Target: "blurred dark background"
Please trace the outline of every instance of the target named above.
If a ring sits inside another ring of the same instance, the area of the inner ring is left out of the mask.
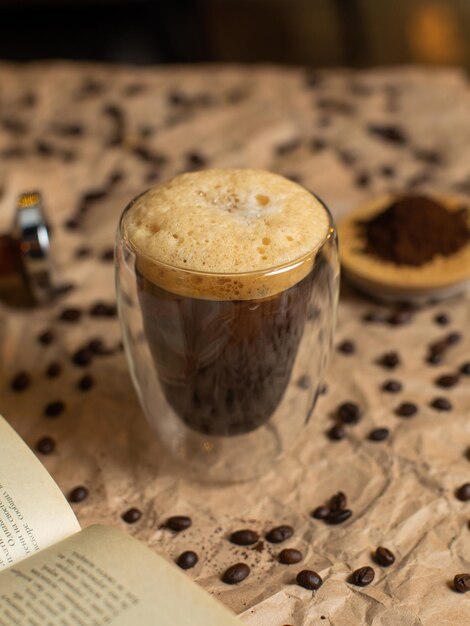
[[[319,66],[341,65],[355,67],[408,63],[450,64],[470,67],[470,0],[92,0],[0,0],[0,58],[18,60],[57,58],[143,64],[207,62],[275,62]]]

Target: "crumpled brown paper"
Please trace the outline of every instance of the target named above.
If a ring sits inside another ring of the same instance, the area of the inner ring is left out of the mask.
[[[42,459],[64,492],[82,483],[90,489],[90,497],[74,507],[83,526],[97,522],[122,527],[171,560],[187,548],[198,551],[200,563],[187,573],[254,626],[309,626],[313,624],[395,626],[470,624],[469,599],[448,588],[454,574],[470,570],[469,505],[456,500],[453,489],[470,479],[470,465],[463,452],[470,443],[470,379],[463,377],[454,390],[440,390],[432,383],[439,374],[454,370],[469,357],[470,299],[456,299],[421,310],[407,326],[362,323],[361,316],[375,306],[343,288],[336,340],[354,339],[357,354],[333,353],[327,378],[328,394],[320,399],[315,414],[297,449],[258,481],[227,487],[192,484],[164,453],[147,426],[135,396],[122,351],[94,359],[89,369],[97,383],[89,392],[77,391],[76,381],[86,371],[70,364],[70,353],[95,336],[114,348],[120,340],[117,320],[84,316],[79,325],[54,321],[65,305],[87,309],[97,301],[114,302],[113,266],[99,257],[111,245],[119,214],[130,199],[149,184],[151,176],[168,177],[188,167],[190,153],[196,151],[211,165],[263,167],[297,178],[322,196],[337,217],[371,195],[412,186],[418,189],[470,193],[470,88],[458,71],[413,69],[320,73],[308,88],[303,70],[270,67],[132,68],[60,63],[0,64],[1,118],[21,119],[27,125],[23,134],[4,129],[0,135],[0,175],[2,228],[17,194],[33,187],[41,190],[54,230],[54,257],[61,280],[73,282],[77,288],[46,309],[29,312],[0,311],[1,395],[0,410],[32,447],[45,434],[57,439],[57,452]],[[264,543],[262,551],[233,546],[226,540],[229,532],[246,526],[263,533],[280,522],[294,525],[296,535],[282,546]],[[362,422],[348,429],[348,439],[333,443],[324,436],[336,405],[347,400],[357,401],[364,411]],[[346,493],[354,515],[345,524],[330,527],[310,517],[309,513],[339,489]],[[65,231],[61,224],[75,212],[83,193],[105,187],[117,171],[124,176],[84,215],[82,231]],[[464,333],[462,341],[450,349],[441,366],[425,365],[426,345],[454,330]],[[252,566],[251,576],[238,586],[229,587],[218,579],[227,566],[241,560]],[[404,146],[366,132],[370,124],[403,126],[409,140]],[[293,584],[297,572],[304,567],[317,570],[325,581],[315,594]],[[371,586],[358,589],[345,581],[352,569],[372,564],[377,574]],[[190,514],[193,526],[177,536],[159,526],[172,514]],[[117,104],[124,112],[124,142],[110,146],[115,123],[105,108]],[[383,544],[396,554],[396,563],[386,570],[373,564],[370,551]],[[8,390],[9,379],[22,368],[32,373],[33,386],[20,394]],[[305,557],[299,565],[280,565],[276,559],[281,547],[298,547]],[[386,371],[374,361],[388,350],[399,350],[403,364],[394,371]],[[392,411],[402,401],[416,401],[420,412],[412,419],[397,418]],[[55,420],[42,416],[45,403],[58,399],[66,400],[66,412]],[[63,137],[53,129],[62,123],[83,123],[83,136]],[[143,145],[167,159],[157,166],[136,155],[134,147]],[[367,434],[377,425],[391,428],[390,440],[380,443],[367,442]],[[439,413],[428,406],[435,396],[448,396],[454,407],[451,412]],[[136,525],[126,525],[119,516],[132,505],[140,508],[144,515]],[[379,387],[387,378],[398,378],[405,386],[400,394],[384,394]],[[38,332],[53,326],[57,341],[45,348],[36,341]],[[64,364],[62,376],[48,380],[43,371],[54,359]],[[443,163],[435,165],[414,154],[421,149],[437,150]],[[441,328],[432,321],[435,313],[447,311],[452,324]],[[83,245],[91,248],[90,256],[77,259],[74,252]],[[47,141],[54,149],[46,156],[37,143]],[[35,95],[37,104],[24,106],[26,93]],[[59,153],[66,149],[74,154],[66,164]],[[128,85],[141,85],[132,95],[125,95]],[[276,150],[300,137],[300,145]],[[382,166],[392,167],[393,176],[383,174]]]

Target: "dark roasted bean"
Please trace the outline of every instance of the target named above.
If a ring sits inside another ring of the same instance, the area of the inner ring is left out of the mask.
[[[37,337],[38,342],[42,344],[43,345],[50,345],[54,340],[55,336],[53,331],[49,329],[40,333]]]
[[[101,260],[105,262],[113,262],[114,258],[114,249],[112,248],[108,248],[103,251],[100,256]]]
[[[434,318],[434,322],[439,325],[442,326],[448,325],[450,323],[450,319],[448,315],[444,313],[439,313],[441,314],[436,314]]]
[[[83,486],[78,486],[71,490],[68,497],[69,501],[73,503],[78,503],[84,501],[88,496],[89,492],[87,488]]]
[[[56,445],[54,439],[47,436],[40,439],[36,444],[35,449],[40,453],[46,455],[51,454],[55,449]]]
[[[228,568],[224,573],[221,578],[224,583],[232,585],[237,584],[241,582],[247,578],[250,573],[250,569],[248,565],[244,563],[237,563]]]
[[[176,562],[179,567],[185,570],[190,569],[196,565],[199,559],[198,555],[193,551],[186,551],[180,554]]]
[[[293,536],[294,530],[291,526],[287,525],[281,525],[270,530],[266,535],[266,540],[271,543],[281,543]]]
[[[445,374],[447,375],[442,375],[438,377],[435,381],[436,385],[442,388],[451,388],[455,386],[459,381],[459,374]]]
[[[370,323],[382,323],[386,321],[386,314],[381,311],[370,311],[363,316],[363,321]]]
[[[173,516],[167,519],[164,526],[176,532],[180,532],[187,529],[192,525],[192,521],[190,517],[186,516],[182,516],[178,515],[179,516]]]
[[[59,363],[54,361],[49,364],[46,370],[46,376],[49,378],[55,378],[59,376],[62,372],[62,367]]]
[[[409,323],[412,319],[413,315],[411,310],[407,309],[398,309],[389,316],[387,320],[390,325],[394,326],[398,326],[403,325]]]
[[[418,408],[415,403],[407,402],[402,402],[395,410],[395,414],[400,417],[408,418],[413,416],[418,412]]]
[[[453,585],[455,590],[460,593],[465,593],[470,591],[470,574],[466,573],[458,574],[454,576]]]
[[[342,353],[347,355],[355,353],[356,349],[356,346],[354,342],[350,340],[344,340],[337,346],[337,350]]]
[[[362,414],[360,407],[356,403],[352,402],[344,402],[337,408],[336,415],[338,419],[347,424],[356,424],[360,421]]]
[[[297,574],[296,578],[297,584],[306,589],[311,590],[316,590],[320,588],[323,583],[321,576],[316,572],[312,570],[302,570]]]
[[[10,383],[10,388],[16,392],[20,392],[24,390],[30,386],[32,381],[31,377],[26,371],[21,371],[13,377]]]
[[[102,302],[97,302],[90,308],[89,313],[93,317],[115,317],[117,313],[116,305]]]
[[[77,383],[77,388],[81,391],[87,391],[93,387],[94,385],[94,380],[92,376],[88,374],[86,374],[79,379]]]
[[[81,310],[77,308],[67,308],[63,310],[59,316],[59,320],[61,321],[70,322],[77,322],[80,318],[82,314]]]
[[[88,348],[93,355],[99,356],[103,356],[107,355],[112,354],[113,350],[111,348],[107,348],[104,343],[100,338],[91,339],[87,345]]]
[[[44,410],[44,415],[48,417],[56,417],[63,413],[65,409],[65,405],[63,401],[57,400],[47,404]]]
[[[466,362],[461,365],[459,370],[461,374],[468,376],[470,376],[470,361],[468,362]]]
[[[443,358],[442,354],[440,353],[430,353],[426,358],[426,362],[431,365],[438,365],[442,362]]]
[[[386,381],[382,384],[381,390],[386,392],[393,393],[397,393],[401,391],[403,387],[401,381],[391,379]]]
[[[375,561],[382,566],[385,567],[391,566],[395,561],[395,557],[393,553],[389,549],[382,546],[379,546],[376,550],[374,556]]]
[[[330,499],[329,504],[329,508],[331,513],[335,513],[345,509],[347,505],[347,497],[344,493],[340,491],[333,495]]]
[[[375,574],[373,568],[369,566],[365,566],[358,569],[353,572],[350,579],[353,584],[359,586],[363,587],[368,585],[374,580]]]
[[[325,518],[325,522],[330,525],[336,525],[341,523],[349,519],[352,515],[352,511],[349,509],[344,509],[334,512],[330,512],[328,516]]]
[[[461,333],[457,332],[452,332],[447,335],[445,340],[449,346],[454,345],[460,342],[462,338],[462,337]]]
[[[376,428],[371,431],[370,432],[368,436],[368,440],[375,442],[380,442],[386,440],[389,436],[389,429],[385,427],[379,427],[381,428]]]
[[[72,356],[71,359],[74,365],[81,367],[85,367],[89,365],[92,360],[92,356],[90,351],[87,347],[78,349]]]
[[[121,519],[125,522],[129,524],[131,524],[135,523],[141,519],[142,515],[142,514],[140,510],[134,507],[132,507],[125,512],[121,515]]]
[[[438,397],[434,399],[433,399],[430,405],[433,408],[440,411],[448,411],[452,410],[452,405],[450,401],[446,398],[442,397]]]
[[[81,259],[89,257],[91,254],[91,249],[87,246],[80,246],[80,247],[76,249],[74,255],[76,259]]]
[[[318,519],[326,519],[330,512],[330,509],[326,506],[317,506],[313,511],[311,515],[313,518]]]
[[[345,427],[341,424],[335,424],[327,431],[327,435],[330,440],[334,441],[338,441],[343,440],[346,436],[346,431]]]
[[[389,125],[370,124],[367,128],[368,132],[373,135],[387,142],[394,143],[394,144],[403,145],[407,143],[408,139],[403,129],[397,126]]]
[[[379,364],[388,369],[394,369],[401,364],[400,358],[397,352],[389,352],[384,354],[379,358],[378,363]]]
[[[311,384],[311,380],[309,376],[307,375],[303,375],[298,378],[297,382],[297,386],[302,389],[307,389],[309,388]]]
[[[235,531],[230,535],[229,539],[231,543],[238,545],[245,546],[252,545],[258,542],[259,536],[257,532],[249,529],[244,529]]]
[[[356,186],[363,188],[367,187],[370,185],[371,179],[370,175],[366,172],[361,172],[356,175],[355,182]]]
[[[207,164],[207,158],[199,152],[193,151],[186,154],[186,159],[188,166],[192,168],[196,168],[205,167]]]
[[[303,559],[303,555],[299,550],[291,548],[286,548],[281,551],[278,556],[279,563],[290,565],[291,564],[295,564],[299,562]]]
[[[464,483],[456,490],[455,494],[458,499],[463,502],[470,501],[470,483]]]

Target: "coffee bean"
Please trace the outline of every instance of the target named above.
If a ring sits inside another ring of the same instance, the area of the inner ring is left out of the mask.
[[[121,519],[125,522],[129,524],[131,524],[135,523],[141,519],[142,515],[141,511],[134,507],[129,509],[121,515]]]
[[[112,354],[113,350],[106,347],[103,341],[99,338],[91,339],[87,345],[87,347],[93,355],[99,356],[103,356],[107,355]]]
[[[373,568],[369,566],[365,566],[355,570],[350,577],[350,581],[355,585],[359,586],[364,587],[370,584],[374,580],[375,574]]]
[[[450,319],[448,315],[444,313],[439,313],[441,314],[436,314],[434,318],[434,321],[437,325],[444,326],[448,325],[450,323]]]
[[[446,341],[449,346],[454,345],[460,342],[462,338],[462,337],[461,333],[457,332],[450,332],[446,337]]]
[[[281,543],[292,537],[294,533],[294,529],[288,525],[282,525],[277,527],[273,528],[268,532],[266,534],[266,540],[271,543]]]
[[[394,369],[400,365],[401,361],[399,356],[397,352],[389,352],[384,354],[379,358],[377,362],[384,367],[388,369]]]
[[[327,143],[324,138],[317,137],[315,137],[311,139],[310,144],[310,150],[315,153],[321,151],[325,149],[327,145]]]
[[[316,519],[326,519],[330,513],[330,509],[326,506],[319,506],[315,508],[311,514],[312,517]]]
[[[259,540],[259,536],[257,532],[249,529],[244,529],[235,531],[231,534],[229,538],[230,542],[236,545],[244,546],[253,545]]]
[[[411,310],[407,309],[398,309],[391,314],[388,318],[388,323],[393,326],[397,326],[406,324],[410,322],[413,318],[413,314]]]
[[[346,430],[342,424],[335,424],[327,431],[327,435],[330,440],[334,441],[338,441],[343,440],[346,436]]]
[[[430,405],[433,408],[440,411],[448,411],[452,410],[452,405],[450,401],[446,398],[442,397],[438,397],[434,399],[433,399]]]
[[[186,154],[186,160],[189,167],[194,168],[199,168],[207,166],[207,158],[199,152],[193,151]]]
[[[192,525],[192,521],[190,517],[186,516],[181,516],[173,516],[167,519],[164,526],[176,532],[180,532],[187,529]]]
[[[198,555],[193,551],[186,551],[179,555],[176,561],[177,565],[181,568],[185,570],[190,569],[196,565],[199,559]]]
[[[458,574],[454,577],[453,584],[455,590],[460,593],[465,593],[470,591],[470,574],[466,573]]]
[[[451,388],[455,386],[459,382],[459,378],[458,374],[446,374],[438,377],[435,381],[436,385],[442,388]]]
[[[331,497],[329,503],[330,512],[333,513],[344,510],[347,505],[347,497],[344,493],[340,491]]]
[[[86,374],[79,379],[77,383],[77,388],[81,391],[87,391],[93,387],[94,385],[94,378],[90,375]]]
[[[449,347],[449,345],[446,339],[440,339],[440,340],[433,342],[429,345],[429,350],[430,354],[436,354],[441,355],[447,351]]]
[[[54,440],[50,437],[47,436],[40,439],[36,444],[35,449],[40,453],[46,455],[51,454],[55,449],[56,445]]]
[[[107,262],[113,262],[114,260],[114,248],[108,248],[110,249],[106,249],[101,253],[100,257],[102,261]]]
[[[381,428],[376,428],[371,431],[370,432],[368,436],[368,440],[375,442],[380,442],[386,440],[389,436],[389,429],[385,427],[379,427]]]
[[[76,249],[74,255],[76,259],[80,259],[89,257],[91,254],[91,250],[89,247],[85,246],[80,246],[80,247]]]
[[[59,363],[54,361],[49,364],[47,368],[45,373],[48,378],[55,378],[59,376],[62,372],[62,367]]]
[[[347,355],[355,353],[356,349],[356,347],[355,343],[350,340],[344,340],[337,346],[337,350]]]
[[[373,135],[387,142],[399,145],[403,145],[407,143],[408,139],[406,134],[404,130],[398,126],[390,125],[373,124],[369,124],[367,128],[368,132]]]
[[[349,519],[352,515],[352,511],[349,509],[344,509],[333,512],[330,512],[325,519],[325,522],[330,525],[336,525],[341,523]]]
[[[247,578],[250,573],[250,569],[248,565],[244,563],[237,563],[228,568],[224,573],[221,578],[224,583],[232,585],[237,584],[241,582]]]
[[[371,179],[370,175],[366,172],[361,172],[356,175],[356,176],[354,181],[357,187],[364,188],[369,186],[371,181]]]
[[[21,392],[28,388],[31,384],[32,380],[30,375],[26,371],[21,371],[15,375],[11,381],[10,386],[11,389],[16,392]]]
[[[381,311],[371,311],[367,313],[362,317],[363,321],[370,323],[382,323],[386,321],[386,314]]]
[[[79,229],[81,224],[80,223],[79,219],[75,217],[69,217],[71,218],[67,218],[63,223],[63,226],[66,230],[75,231]]]
[[[400,381],[391,379],[386,381],[382,384],[381,390],[386,392],[393,393],[397,393],[401,391],[403,387],[402,383]]]
[[[396,171],[394,167],[389,165],[384,165],[380,167],[380,173],[386,178],[392,178],[396,175]]]
[[[418,412],[418,408],[415,403],[407,402],[402,402],[395,410],[395,414],[398,416],[408,418],[413,416]]]
[[[393,553],[388,549],[380,545],[376,550],[374,556],[375,561],[382,566],[385,567],[391,566],[395,561],[395,557]]]
[[[291,139],[275,146],[275,153],[280,156],[288,154],[296,150],[301,144],[301,140],[298,136]]]
[[[313,570],[302,570],[297,574],[296,579],[297,583],[302,587],[309,590],[316,590],[320,588],[323,583],[321,576]]]
[[[73,364],[79,367],[85,367],[89,365],[92,360],[92,356],[89,349],[87,347],[78,349],[72,356],[71,359]]]
[[[44,410],[44,415],[48,417],[56,417],[63,413],[65,406],[64,402],[57,400],[47,404]]]
[[[470,483],[464,483],[456,490],[455,494],[458,499],[463,502],[470,501]]]
[[[117,309],[115,305],[102,302],[97,302],[90,308],[89,312],[90,316],[95,317],[115,317],[117,314]]]
[[[75,285],[73,283],[69,282],[67,283],[63,283],[54,287],[54,294],[56,297],[63,296],[69,293],[75,289]]]
[[[426,362],[431,365],[439,365],[442,361],[443,359],[442,354],[438,353],[430,353],[426,358]]]
[[[88,497],[89,493],[89,492],[87,488],[83,486],[78,486],[71,490],[68,497],[69,501],[73,503],[78,503],[83,501]]]
[[[303,559],[303,555],[299,550],[291,548],[286,548],[281,551],[278,556],[278,559],[280,563],[289,565],[294,564],[299,562]]]
[[[336,415],[338,419],[347,424],[356,424],[360,421],[362,414],[361,410],[357,404],[353,402],[344,402],[337,408]]]
[[[309,388],[311,384],[311,380],[309,376],[307,375],[301,375],[297,381],[297,386],[302,389],[307,389]]]
[[[461,374],[468,376],[470,376],[470,361],[468,362],[466,362],[461,365],[459,370]]]
[[[66,308],[60,313],[58,320],[71,323],[76,322],[81,318],[82,312],[79,308]]]
[[[48,329],[40,333],[37,337],[38,342],[42,344],[43,345],[49,345],[54,342],[55,337],[54,333],[52,330]]]

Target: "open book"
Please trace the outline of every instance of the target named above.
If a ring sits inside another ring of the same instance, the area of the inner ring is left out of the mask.
[[[239,623],[230,612],[199,587],[175,565],[170,564],[136,540],[117,530],[100,525],[81,530],[75,515],[58,487],[39,461],[5,420],[0,415],[0,626],[90,626],[135,624],[139,626],[235,626]]]

